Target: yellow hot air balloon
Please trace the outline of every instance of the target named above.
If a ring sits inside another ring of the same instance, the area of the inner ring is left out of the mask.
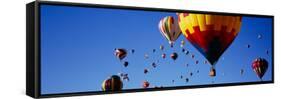
[[[172,48],[175,41],[176,41],[181,34],[181,32],[178,25],[177,21],[171,16],[167,16],[160,20],[159,25],[159,29],[162,35],[168,40],[170,45],[171,45]]]
[[[240,31],[242,17],[240,16],[230,15],[222,15],[204,14],[184,13],[177,13],[179,26],[183,34],[190,43],[199,50],[199,52],[203,54],[205,58],[209,61],[211,65],[213,65],[217,62],[219,58],[223,53],[230,45]]]

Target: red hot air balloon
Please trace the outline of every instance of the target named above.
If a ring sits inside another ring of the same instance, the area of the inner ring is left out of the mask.
[[[262,79],[262,78],[267,70],[268,68],[268,63],[266,59],[262,58],[258,58],[254,60],[252,64],[252,68],[260,79]]]
[[[144,81],[142,85],[143,88],[148,88],[150,84],[148,81]]]
[[[117,49],[115,49],[115,53],[114,53],[117,58],[121,60],[125,58],[127,55],[127,51],[125,49],[119,48]]]
[[[176,60],[178,58],[178,54],[174,52],[175,53],[173,53],[169,56],[174,60]]]

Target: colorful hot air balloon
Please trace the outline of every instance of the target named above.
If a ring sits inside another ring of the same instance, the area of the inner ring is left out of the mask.
[[[175,53],[173,53],[169,56],[174,60],[176,60],[178,58],[178,54],[174,52]]]
[[[142,85],[143,88],[148,88],[150,84],[148,81],[144,81]]]
[[[123,86],[123,82],[122,82],[120,77],[116,75],[114,75],[104,81],[102,84],[102,90],[105,91],[118,91],[122,90]]]
[[[230,45],[237,35],[239,33],[241,24],[242,17],[241,16],[237,16],[231,15],[233,16],[221,15],[203,14],[183,13],[178,13],[178,22],[181,30],[183,34],[190,43],[209,61],[213,67],[223,53]]]
[[[252,64],[252,68],[260,79],[262,79],[262,78],[267,70],[268,68],[268,63],[266,59],[262,58],[258,58],[254,60]]]
[[[175,41],[176,41],[181,34],[181,32],[178,25],[177,21],[171,16],[167,16],[160,20],[159,25],[159,29],[162,35],[168,40],[170,45],[171,45],[172,48]]]
[[[119,49],[115,49],[115,53],[114,53],[117,58],[121,60],[125,58],[127,56],[127,52],[126,49],[118,48]]]

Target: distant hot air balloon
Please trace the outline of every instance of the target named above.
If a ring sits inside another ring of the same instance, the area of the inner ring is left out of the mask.
[[[117,58],[121,60],[125,58],[127,55],[127,51],[125,49],[119,48],[117,49],[115,49],[115,53],[114,53]]]
[[[181,74],[180,78],[183,79],[183,76]]]
[[[207,64],[209,62],[206,60],[205,59],[204,64]]]
[[[131,49],[132,54],[134,54],[135,50],[133,49]]]
[[[148,88],[150,84],[148,81],[144,81],[142,85],[143,88]]]
[[[182,39],[180,47],[184,47],[185,43],[184,39],[183,41]]]
[[[182,48],[182,52],[185,52],[185,50],[186,49]]]
[[[121,80],[119,76],[115,75],[112,76],[104,81],[102,84],[102,90],[105,91],[118,91],[122,90],[123,86],[123,82]]]
[[[126,61],[122,64],[126,67],[129,65],[129,62]]]
[[[262,58],[258,58],[254,60],[252,64],[252,68],[260,79],[262,79],[262,78],[267,70],[268,68],[268,63],[266,59]]]
[[[181,30],[183,34],[190,43],[207,59],[212,66],[213,67],[223,53],[230,45],[233,41],[239,32],[242,21],[241,23],[242,18],[241,16],[237,16],[231,15],[232,16],[223,15],[203,14],[183,13],[177,13],[178,17],[178,22]]]
[[[247,48],[250,48],[251,47],[248,43],[247,46]]]
[[[173,53],[169,56],[174,60],[176,60],[178,58],[178,54],[174,52],[175,53]]]
[[[195,63],[198,64],[199,62],[197,59]]]
[[[185,79],[186,81],[187,84],[189,81],[189,79],[188,78]]]
[[[242,68],[240,71],[240,75],[243,75],[244,74],[244,70]]]
[[[193,60],[195,56],[195,55],[193,53],[191,56]]]
[[[161,56],[162,58],[166,58],[166,54],[164,52]]]
[[[266,54],[269,55],[269,50],[266,50]]]
[[[144,57],[146,59],[150,58],[149,57],[148,54],[145,54]]]
[[[168,40],[170,45],[171,45],[172,48],[175,41],[176,41],[181,34],[181,32],[178,25],[177,21],[171,16],[167,16],[160,20],[159,25],[159,29],[162,35]]]
[[[190,76],[193,76],[193,74],[194,73],[190,72]]]
[[[156,52],[156,49],[153,49],[153,53]]]
[[[261,39],[262,37],[262,35],[260,33],[258,36],[258,39]]]
[[[147,74],[148,73],[148,69],[144,69],[144,74]]]
[[[185,53],[187,56],[189,53],[189,51],[186,50]]]
[[[160,50],[164,50],[164,46],[162,45],[160,45]]]
[[[156,68],[156,66],[157,66],[155,62],[154,62],[150,65],[152,65],[152,67]]]

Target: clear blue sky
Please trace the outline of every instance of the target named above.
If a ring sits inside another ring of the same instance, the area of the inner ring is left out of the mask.
[[[174,48],[170,48],[168,42],[160,33],[158,29],[158,24],[160,19],[166,16],[175,16],[175,13],[128,10],[94,8],[74,7],[45,5],[41,5],[41,94],[68,93],[94,91],[101,91],[101,85],[103,81],[110,76],[122,72],[129,74],[130,82],[124,81],[124,89],[136,89],[141,88],[142,82],[146,80],[150,82],[151,86],[162,86],[166,87],[211,84],[212,80],[215,83],[234,83],[260,81],[251,67],[252,61],[258,57],[262,57],[269,61],[269,67],[263,78],[264,81],[271,80],[272,60],[272,19],[266,18],[243,17],[241,31],[228,49],[224,53],[216,65],[217,75],[214,79],[208,76],[210,65],[202,63],[206,60],[182,35],[177,41]],[[129,65],[126,69],[119,60],[114,55],[114,48],[136,49],[134,54],[129,53],[125,60],[129,62]],[[181,39],[186,41],[185,48],[195,55],[195,59],[191,59],[191,54],[187,55],[181,52],[180,43]],[[173,52],[179,53],[179,57],[175,62],[168,56]],[[157,68],[152,68],[150,64],[155,61],[159,60]],[[144,68],[150,68],[149,73],[145,75],[143,72]],[[166,53],[168,58],[164,59],[161,58],[161,53]],[[184,79],[180,79],[181,74],[185,78],[190,78],[187,84]],[[165,46],[164,51],[159,50],[160,44]],[[149,55],[149,59],[144,59],[145,52]],[[244,74],[240,75],[240,69],[244,69]],[[251,49],[246,47],[247,43],[251,45]],[[257,39],[259,34],[262,35],[262,39]],[[195,60],[199,60],[199,65],[195,64]],[[269,50],[269,55],[266,54],[266,50]],[[152,52],[153,49],[157,49],[155,53]],[[188,75],[192,72],[193,76]],[[188,62],[189,66],[185,66]],[[199,73],[195,72],[199,69]],[[171,80],[175,80],[174,84]]]

